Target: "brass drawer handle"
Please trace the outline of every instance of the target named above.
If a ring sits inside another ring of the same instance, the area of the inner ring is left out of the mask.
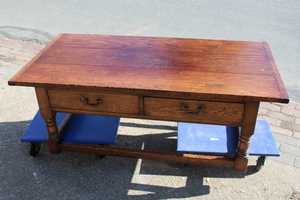
[[[181,109],[185,111],[187,114],[192,115],[197,115],[201,112],[199,111],[203,111],[205,108],[203,105],[198,107],[196,111],[190,111],[188,107],[188,105],[184,104],[182,104],[181,107]]]
[[[96,104],[93,104],[89,103],[89,99],[86,97],[82,97],[81,100],[86,103],[86,105],[93,107],[96,107],[101,103],[104,101],[100,98],[99,97],[96,101]]]

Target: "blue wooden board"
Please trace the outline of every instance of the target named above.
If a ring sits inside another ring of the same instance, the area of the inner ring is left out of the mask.
[[[77,143],[86,144],[115,144],[120,118],[116,117],[95,116],[89,115],[81,115],[77,114],[79,115],[75,115],[70,124],[67,128],[63,137],[63,142]],[[22,142],[46,142],[48,137],[46,126],[44,120],[41,118],[39,110],[35,116],[28,128],[24,134],[21,139]],[[57,113],[56,119],[58,127],[63,120],[67,113]]]
[[[177,150],[178,152],[187,153],[195,153],[211,155],[235,155],[238,143],[239,131],[237,127],[233,127],[216,125],[211,125],[188,123],[184,123],[180,122],[178,125],[178,135],[177,144],[178,142]],[[257,120],[254,134],[251,138],[250,146],[249,151],[249,155],[258,156],[279,156],[280,154],[277,147],[276,142],[272,133],[269,125],[266,120]]]

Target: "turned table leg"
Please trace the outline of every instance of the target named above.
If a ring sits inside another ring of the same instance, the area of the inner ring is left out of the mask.
[[[58,145],[61,141],[61,137],[58,130],[56,122],[56,112],[51,111],[49,102],[47,92],[45,88],[35,88],[36,93],[39,106],[41,115],[44,120],[45,120],[47,128],[48,134],[48,138],[47,142],[49,150],[52,153],[60,153],[61,151]]]
[[[244,115],[243,121],[240,133],[239,140],[238,148],[236,154],[235,170],[239,172],[246,172],[247,170],[249,154],[250,139],[254,132],[258,111],[259,106],[259,102],[246,102],[245,106]]]

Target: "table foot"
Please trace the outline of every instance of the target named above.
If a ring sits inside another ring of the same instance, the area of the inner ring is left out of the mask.
[[[58,145],[61,141],[61,137],[58,131],[58,129],[56,123],[56,119],[54,116],[54,118],[47,120],[46,118],[45,120],[48,132],[48,137],[47,144],[50,152],[53,153],[61,153],[61,150],[60,150]]]
[[[246,172],[247,170],[248,161],[249,155],[249,151],[250,138],[246,137],[244,137],[240,135],[239,140],[239,146],[236,155],[236,160],[235,164],[234,169],[239,172]]]

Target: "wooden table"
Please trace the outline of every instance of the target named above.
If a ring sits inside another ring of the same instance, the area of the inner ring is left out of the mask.
[[[68,34],[60,34],[20,71],[9,81],[9,85],[28,86],[35,88],[41,114],[46,123],[49,137],[47,143],[51,153],[58,153],[65,150],[159,160],[170,162],[178,162],[229,167],[234,167],[236,171],[246,172],[248,163],[250,138],[254,130],[260,101],[270,102],[289,103],[289,98],[272,56],[267,42],[252,42],[190,39],[143,37],[96,35]],[[147,151],[106,146],[75,144],[66,144],[61,141],[61,133],[56,124],[56,112],[64,112],[76,114],[104,115],[134,118],[227,125],[241,127],[238,147],[236,157],[216,156]]]

